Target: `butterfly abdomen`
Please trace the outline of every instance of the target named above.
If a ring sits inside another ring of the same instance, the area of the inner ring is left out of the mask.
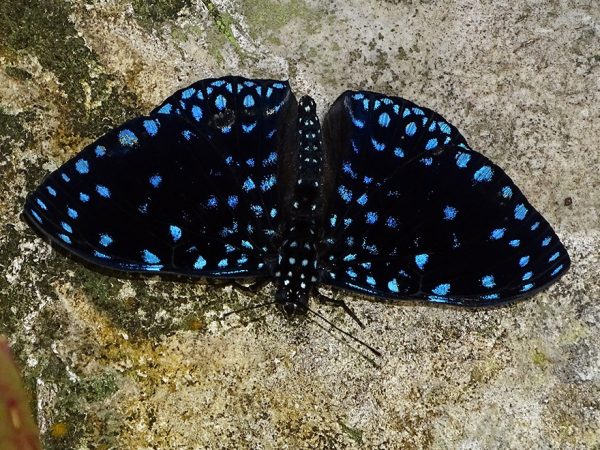
[[[285,239],[281,247],[278,266],[275,274],[278,280],[278,290],[276,297],[284,312],[290,315],[305,312],[311,288],[317,280],[316,245],[321,213],[323,153],[320,126],[315,103],[310,97],[304,96],[298,104],[298,141],[297,178],[294,186],[290,216],[284,235]]]

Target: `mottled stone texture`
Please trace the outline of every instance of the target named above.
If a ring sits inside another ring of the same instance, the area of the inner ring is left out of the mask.
[[[376,0],[372,1],[242,0],[0,0],[0,332],[7,334],[24,371],[47,449],[325,448],[578,448],[600,448],[600,285],[600,127],[600,6],[596,0]],[[373,365],[360,350],[312,321],[289,322],[274,310],[220,317],[222,313],[271,297],[269,288],[254,297],[203,283],[118,278],[95,272],[53,251],[24,224],[19,215],[25,195],[49,172],[105,130],[150,108],[171,92],[200,78],[230,73],[258,77],[289,78],[297,94],[313,94],[322,111],[345,88],[363,88],[404,96],[440,112],[460,128],[471,144],[502,166],[557,230],[572,255],[573,267],[560,283],[529,301],[494,310],[474,311],[417,304],[384,305],[347,295],[347,300],[368,325],[364,332],[339,311],[321,307],[337,324],[384,351]]]

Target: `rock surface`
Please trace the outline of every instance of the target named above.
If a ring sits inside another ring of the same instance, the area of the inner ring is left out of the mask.
[[[1,0],[0,19],[0,324],[21,363],[47,449],[329,448],[561,448],[600,448],[600,255],[600,37],[600,5],[590,0],[557,1],[393,0],[362,1],[254,0],[49,0],[45,1]],[[383,351],[384,357],[373,363],[351,345],[314,322],[291,323],[273,309],[264,317],[250,312],[219,319],[223,313],[272,296],[269,287],[253,298],[230,288],[156,279],[124,279],[99,274],[51,250],[19,217],[25,195],[49,172],[109,128],[146,111],[175,90],[198,79],[228,74],[289,79],[297,95],[312,94],[322,112],[344,88],[361,88],[403,96],[442,113],[462,131],[471,144],[504,168],[556,230],[572,255],[573,268],[559,283],[529,301],[493,310],[475,311],[418,304],[382,305],[348,295],[347,299],[368,327],[362,332],[340,312],[321,307],[340,325]]]

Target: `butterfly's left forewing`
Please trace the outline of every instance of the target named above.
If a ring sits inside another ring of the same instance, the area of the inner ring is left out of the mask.
[[[474,305],[494,304],[528,295],[553,282],[569,268],[569,256],[550,226],[503,171],[484,156],[472,150],[457,130],[438,114],[403,99],[365,92],[348,92],[339,98],[328,113],[324,125],[325,143],[331,166],[340,168],[334,178],[325,231],[320,250],[323,282],[336,286],[386,298],[419,298],[437,302]]]
[[[248,80],[236,77],[202,81],[175,94],[148,116],[135,119],[109,132],[47,177],[39,188],[30,194],[25,205],[25,213],[38,230],[71,252],[93,263],[118,270],[142,272],[151,271],[195,275],[228,276],[252,276],[266,272],[265,262],[274,252],[273,235],[279,224],[280,201],[274,188],[278,181],[278,156],[284,152],[282,141],[272,130],[285,133],[281,123],[287,123],[295,102],[287,84],[266,80]]]

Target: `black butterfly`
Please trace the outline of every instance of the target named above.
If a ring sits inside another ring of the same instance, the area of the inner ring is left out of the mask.
[[[322,133],[313,99],[304,96],[298,104],[287,82],[228,77],[203,80],[175,93],[146,117],[136,118],[104,135],[54,172],[26,199],[25,214],[38,231],[86,261],[120,271],[182,274],[201,277],[260,278],[277,283],[276,302],[287,315],[306,312],[310,295],[320,283],[390,300],[412,299],[471,306],[496,304],[529,295],[556,281],[570,266],[569,256],[553,230],[503,171],[484,156],[472,150],[458,130],[438,114],[401,98],[363,91],[347,91],[338,98],[325,116]]]

